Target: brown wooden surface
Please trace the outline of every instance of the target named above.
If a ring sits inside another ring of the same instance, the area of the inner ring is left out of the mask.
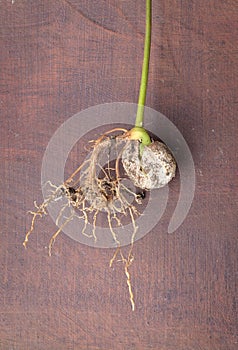
[[[108,263],[113,251],[108,249],[94,249],[75,242],[63,234],[57,239],[51,259],[47,254],[46,246],[55,227],[49,216],[39,223],[26,251],[22,245],[24,234],[30,223],[30,217],[26,215],[27,210],[33,209],[33,200],[41,201],[40,175],[42,158],[46,147],[55,130],[73,114],[90,106],[106,102],[137,102],[143,47],[144,19],[144,0],[40,1],[2,0],[0,4],[1,70],[1,165],[0,169],[1,183],[1,265],[0,349],[88,349],[233,350],[238,349],[237,324],[237,139],[237,123],[238,9],[237,0],[189,1],[162,0],[153,2],[153,39],[147,105],[165,114],[181,131],[188,143],[193,155],[196,169],[196,190],[193,205],[183,225],[172,235],[167,234],[168,223],[178,197],[179,178],[172,183],[167,210],[155,229],[134,245],[135,261],[131,268],[136,303],[135,313],[131,312],[122,264],[116,264],[109,270]]]

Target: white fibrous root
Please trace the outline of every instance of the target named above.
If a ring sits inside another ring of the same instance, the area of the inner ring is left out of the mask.
[[[126,276],[132,310],[134,310],[135,306],[129,271],[129,267],[133,260],[132,249],[138,227],[136,225],[136,218],[139,214],[137,207],[142,201],[135,186],[141,189],[149,190],[161,187],[165,185],[175,176],[176,164],[174,159],[171,153],[165,145],[156,141],[143,148],[143,152],[141,153],[141,143],[137,140],[130,140],[130,133],[123,129],[113,129],[111,134],[117,131],[123,131],[123,134],[115,136],[110,134],[110,130],[94,142],[91,154],[62,185],[56,186],[49,181],[50,189],[49,195],[39,207],[35,202],[36,211],[29,212],[33,215],[30,230],[26,233],[23,245],[26,247],[30,235],[33,231],[36,218],[47,214],[47,206],[51,203],[58,200],[63,197],[66,198],[66,204],[63,205],[58,215],[56,222],[59,228],[50,239],[49,248],[49,255],[51,255],[53,245],[57,236],[74,217],[84,220],[84,227],[81,233],[97,241],[96,228],[96,223],[98,212],[106,212],[108,224],[117,249],[113,257],[110,262],[110,267],[117,256],[119,254],[123,263]],[[113,219],[117,222],[118,226],[122,226],[121,220],[122,216],[128,216],[133,226],[133,231],[131,234],[131,246],[128,256],[125,258],[121,250],[120,237],[114,232],[112,223]],[[93,214],[93,230],[92,235],[86,234],[86,228],[89,221],[89,214]],[[66,208],[70,209],[68,216],[65,216]],[[127,182],[131,182],[131,187]],[[129,180],[125,183],[125,179]]]

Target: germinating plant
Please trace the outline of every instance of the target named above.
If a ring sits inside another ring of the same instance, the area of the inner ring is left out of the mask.
[[[51,255],[53,243],[58,235],[70,221],[76,217],[80,220],[84,220],[84,226],[81,233],[97,241],[97,218],[100,211],[106,214],[107,220],[116,248],[115,252],[110,262],[110,267],[118,256],[123,263],[127,282],[132,310],[136,308],[132,288],[129,268],[134,258],[132,252],[133,245],[137,230],[136,217],[140,215],[138,208],[142,201],[146,192],[164,186],[175,176],[176,164],[173,156],[167,146],[161,142],[152,140],[148,133],[144,128],[144,111],[148,79],[151,39],[151,0],[146,0],[146,26],[144,46],[144,54],[136,118],[134,127],[129,130],[125,128],[116,128],[109,130],[95,140],[94,139],[90,154],[60,186],[56,186],[48,179],[49,195],[39,207],[35,202],[36,211],[31,211],[32,217],[31,227],[26,234],[23,244],[26,248],[30,234],[33,232],[36,218],[47,215],[47,207],[51,203],[65,197],[66,201],[58,214],[56,222],[58,229],[51,238],[49,244],[49,255]],[[125,257],[123,253],[120,241],[120,237],[113,228],[115,223],[123,229],[122,220],[125,216],[129,218],[134,227],[131,233],[131,243],[129,252]],[[109,157],[110,152],[116,152],[114,163],[108,161],[106,165],[102,163],[105,155]],[[133,190],[124,179],[129,179],[138,190]],[[91,234],[87,233],[88,222],[92,223],[93,228]],[[65,217],[66,209],[69,214]]]

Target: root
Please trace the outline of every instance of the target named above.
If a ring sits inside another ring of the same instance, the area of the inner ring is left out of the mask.
[[[138,227],[139,226],[136,226],[134,217],[133,213],[132,208],[129,208],[130,216],[132,221],[133,227],[133,233],[131,237],[131,252],[134,244],[134,242],[135,238]]]
[[[116,234],[113,229],[112,226],[110,213],[108,210],[107,218],[110,230],[112,234],[113,240],[114,238],[115,243],[117,243],[117,246],[120,246],[120,243],[118,239],[117,238]]]
[[[133,312],[135,309],[134,294],[133,294],[131,281],[131,277],[129,272],[129,268],[132,263],[134,259],[134,257],[132,254],[133,247],[136,233],[138,228],[135,223],[133,212],[131,208],[129,208],[129,210],[134,229],[133,232],[131,239],[130,249],[127,258],[125,258],[123,254],[120,246],[117,248],[113,256],[110,261],[109,265],[111,268],[119,252],[120,253],[121,259],[121,260],[124,264],[124,271],[127,279],[127,283],[132,310]]]
[[[25,248],[29,238],[34,229],[36,218],[47,214],[47,206],[52,202],[60,200],[63,197],[67,199],[67,203],[62,205],[55,223],[59,228],[51,238],[48,246],[49,256],[51,256],[53,246],[57,237],[65,227],[74,217],[84,220],[84,225],[81,233],[97,242],[96,228],[97,218],[100,211],[106,213],[108,225],[113,239],[116,245],[116,249],[114,254],[110,261],[110,268],[120,253],[120,260],[123,264],[124,268],[131,306],[133,311],[135,310],[135,304],[130,275],[129,268],[134,259],[132,251],[138,227],[136,225],[135,218],[139,213],[135,205],[131,204],[129,197],[133,198],[133,203],[140,204],[137,194],[122,182],[124,175],[121,175],[119,169],[121,156],[124,149],[128,143],[128,133],[127,129],[121,128],[115,128],[105,133],[96,140],[94,142],[91,154],[68,178],[61,186],[56,186],[49,181],[45,185],[50,185],[50,196],[38,207],[35,202],[36,211],[29,212],[33,215],[30,229],[26,234],[23,244]],[[120,219],[121,215],[129,216],[133,227],[133,231],[131,235],[130,248],[127,258],[123,255],[121,245],[120,238],[113,228],[112,221],[116,221],[117,226],[123,226]],[[89,223],[89,213],[92,213],[92,233],[87,235],[86,230]],[[116,155],[113,166],[110,164],[110,155]],[[107,155],[107,159],[106,166],[101,163],[105,154]],[[124,133],[118,136],[109,136],[113,133],[119,131]],[[68,207],[70,211],[69,216],[65,218],[64,213]]]
[[[71,183],[73,179],[77,173],[81,170],[83,166],[87,164],[89,161],[90,163],[90,159],[86,160],[75,170],[73,174],[71,174],[71,176],[65,181],[64,185],[66,186]],[[77,182],[73,184],[75,185],[74,186],[78,183]]]
[[[35,201],[34,203],[35,207],[39,210],[35,211],[37,212],[31,211],[28,212],[33,215],[31,223],[31,226],[28,232],[26,233],[25,238],[23,244],[24,247],[26,248],[29,238],[34,229],[35,223],[35,219],[36,221],[37,216],[40,216],[40,219],[43,215],[47,215],[46,209],[47,205],[46,203],[43,203],[39,206],[38,207]]]
[[[93,229],[92,234],[94,238],[95,243],[97,241],[96,230],[96,221],[99,210],[97,210],[94,215],[93,218]]]
[[[111,268],[118,254],[120,253],[121,259],[124,265],[124,270],[127,280],[127,284],[129,293],[129,297],[131,305],[132,311],[136,310],[135,309],[135,305],[134,296],[132,289],[131,278],[129,271],[129,267],[132,263],[134,259],[133,255],[132,254],[132,247],[131,247],[127,258],[125,258],[122,252],[121,247],[118,247],[114,253],[114,254],[110,261],[109,265]]]
[[[84,217],[84,228],[83,226],[82,234],[89,238],[93,236],[91,235],[89,235],[85,233],[88,223],[88,217],[84,206],[84,202],[83,204],[83,208],[82,212]]]
[[[110,261],[109,266],[109,267],[113,267],[112,266],[117,256],[120,251],[121,247],[117,247],[116,251],[115,251],[113,256]]]
[[[65,211],[66,207],[69,207],[70,203],[69,205],[69,202],[67,203],[62,207],[56,220],[55,223],[58,227],[59,223],[59,219],[60,220],[62,216],[64,211]]]
[[[73,219],[74,215],[74,213],[72,213],[69,218],[68,217],[65,221],[60,227],[54,234],[51,238],[50,240],[48,250],[49,248],[49,256],[51,256],[52,248],[52,247],[54,243],[56,238],[63,229],[67,224],[67,223]]]
[[[96,145],[102,142],[104,138],[108,135],[113,133],[117,131],[123,131],[124,134],[118,137],[121,137],[129,132],[128,131],[128,130],[124,128],[115,128],[113,129],[112,129],[106,132],[96,140],[94,140],[90,141],[95,143],[95,145]]]
[[[125,259],[125,262],[123,258],[123,261],[125,264],[124,270],[127,278],[127,282],[129,293],[130,299],[132,310],[133,311],[135,310],[135,306],[134,297],[132,290],[131,280],[129,271],[128,270],[128,269],[132,262],[134,258],[133,259],[133,255],[130,259]]]

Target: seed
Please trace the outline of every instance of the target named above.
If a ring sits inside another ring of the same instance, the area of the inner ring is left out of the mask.
[[[168,184],[172,179],[175,175],[176,169],[176,163],[174,158],[172,154],[166,145],[161,142],[157,141],[152,142],[150,145],[144,147],[142,155],[140,156],[140,141],[130,141],[125,147],[122,153],[122,163],[125,171],[128,177],[133,181],[134,185],[142,189],[151,190],[151,189],[160,188]]]

